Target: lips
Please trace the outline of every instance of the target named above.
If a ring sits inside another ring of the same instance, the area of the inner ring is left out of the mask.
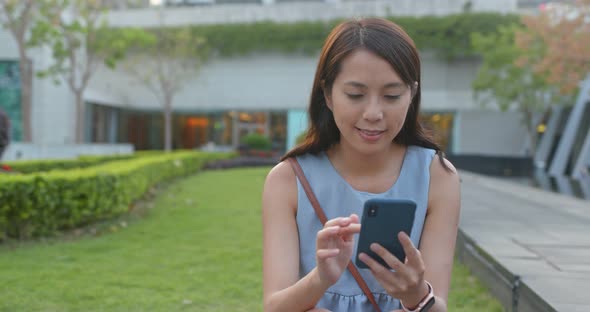
[[[365,134],[372,136],[374,135],[378,135],[384,132],[385,131],[379,130],[372,130],[360,129],[358,130]]]
[[[383,130],[368,129],[364,129],[356,128],[362,138],[367,141],[373,142],[379,140],[382,136],[385,131]]]

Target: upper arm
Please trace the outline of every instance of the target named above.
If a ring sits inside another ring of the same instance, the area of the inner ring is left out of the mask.
[[[443,159],[451,171],[444,169],[436,155],[431,164],[430,171],[431,176],[428,200],[428,210],[420,245],[420,249],[426,269],[424,278],[432,284],[436,295],[446,301],[448,296],[454,257],[454,252],[459,222],[460,204],[460,182],[458,174],[455,168],[448,160]]]
[[[266,179],[262,197],[263,249],[263,289],[265,300],[273,293],[295,284],[299,278],[299,241],[296,221],[297,199],[297,184],[295,175],[288,162],[282,162],[271,170]]]

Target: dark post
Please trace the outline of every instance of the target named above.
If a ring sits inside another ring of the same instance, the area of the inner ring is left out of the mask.
[[[0,110],[0,160],[2,157],[3,153],[5,149],[8,145],[10,141],[10,123],[7,114]]]

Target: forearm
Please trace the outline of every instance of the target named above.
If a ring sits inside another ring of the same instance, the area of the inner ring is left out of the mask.
[[[317,303],[321,298],[330,285],[326,285],[321,282],[316,267],[312,271],[293,285],[284,289],[271,294],[267,300],[265,300],[264,312],[285,311],[307,311],[314,308]]]

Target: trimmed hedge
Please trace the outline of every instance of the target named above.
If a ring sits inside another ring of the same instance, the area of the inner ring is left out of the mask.
[[[314,55],[319,52],[331,29],[344,19],[338,19],[330,21],[305,21],[290,23],[268,22],[206,25],[195,25],[191,26],[192,35],[204,38],[210,47],[220,55],[226,57],[246,55],[257,52],[276,52],[286,54],[301,54]],[[387,18],[397,23],[404,28],[413,39],[420,50],[435,50],[441,58],[450,59],[478,55],[471,45],[470,35],[473,31],[484,34],[496,32],[498,25],[507,25],[519,22],[520,18],[517,14],[503,14],[488,12],[480,13],[465,13],[442,16],[391,16]],[[174,31],[179,28],[167,28],[167,30]]]
[[[281,22],[263,21],[251,23],[192,25],[188,27],[192,36],[204,39],[207,44],[207,50],[211,51],[213,55],[224,57],[246,56],[255,53],[262,52],[279,53],[289,55],[316,55],[320,51],[329,32],[344,18],[327,21],[313,21]],[[390,16],[386,18],[402,26],[414,40],[419,50],[424,51],[430,50],[435,51],[442,59],[451,60],[463,57],[479,56],[472,46],[470,34],[475,32],[484,34],[495,33],[499,25],[508,25],[520,22],[520,16],[516,14],[503,14],[492,12],[467,12],[463,13],[441,16]],[[159,31],[170,32],[180,31],[181,27],[165,27]],[[114,32],[125,32],[132,28],[109,28]]]
[[[242,138],[242,144],[251,149],[266,151],[271,150],[272,146],[272,142],[271,141],[268,137],[261,134],[256,133],[252,133],[247,135]]]
[[[23,175],[0,175],[0,240],[9,237],[18,239],[51,235],[62,229],[72,228],[124,213],[132,202],[142,196],[152,185],[170,178],[182,176],[196,172],[209,161],[214,160],[232,158],[233,154],[223,153],[177,152],[150,157],[144,157],[127,160],[116,161],[93,167],[69,170],[45,172]]]
[[[111,161],[129,159],[136,157],[134,154],[118,154],[116,155],[99,155],[101,156],[90,155],[80,156],[76,159],[62,159],[40,160],[30,160],[6,162],[2,163],[7,165],[17,172],[25,174],[55,170],[65,170],[79,168],[84,168],[97,165]]]

